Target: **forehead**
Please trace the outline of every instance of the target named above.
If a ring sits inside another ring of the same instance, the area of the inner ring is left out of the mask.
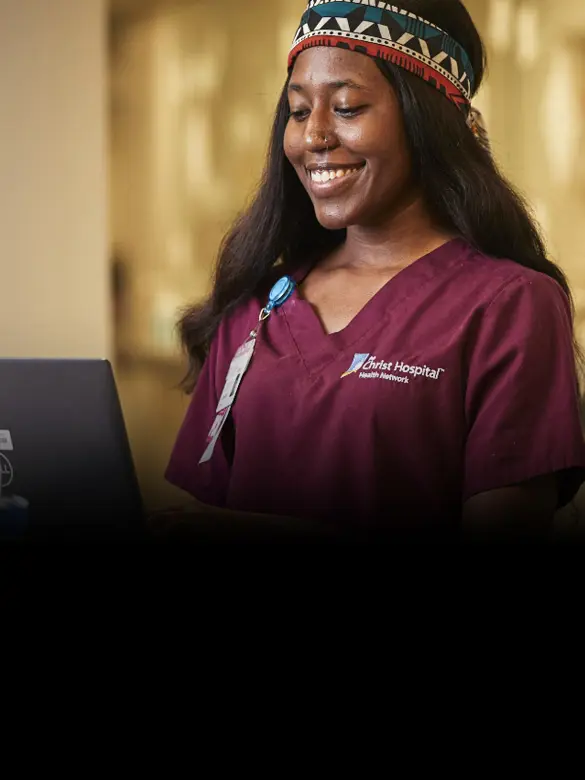
[[[335,47],[316,46],[301,53],[297,58],[294,65],[290,81],[305,87],[315,87],[341,81],[351,81],[366,89],[378,90],[389,85],[371,57],[358,53]]]

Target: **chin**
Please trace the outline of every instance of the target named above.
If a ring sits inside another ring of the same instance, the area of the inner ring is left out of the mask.
[[[354,224],[354,219],[349,215],[340,210],[331,208],[315,208],[315,214],[318,221],[325,229],[333,231],[346,229],[352,224]]]

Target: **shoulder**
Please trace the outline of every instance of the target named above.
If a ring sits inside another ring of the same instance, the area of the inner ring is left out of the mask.
[[[467,244],[461,254],[456,283],[461,286],[461,293],[466,296],[470,305],[482,314],[493,316],[502,311],[508,312],[516,307],[540,312],[543,317],[552,316],[571,321],[571,308],[568,296],[556,280],[541,272],[523,266],[509,259],[493,257],[482,253]]]
[[[272,268],[266,275],[253,295],[223,316],[215,338],[215,346],[219,348],[228,347],[231,351],[235,346],[236,350],[258,324],[260,312],[267,303],[270,291],[276,282],[285,275],[291,276],[297,281],[304,274],[305,266],[294,268],[288,268],[283,265]]]
[[[477,300],[468,304],[468,325],[466,346],[469,364],[478,375],[488,373],[497,366],[498,370],[514,373],[521,364],[525,373],[530,367],[539,366],[543,370],[554,365],[567,376],[573,373],[575,366],[573,314],[569,297],[557,281],[545,274],[522,266],[510,260],[497,259],[474,252],[469,255],[467,272],[478,290]],[[539,382],[546,384],[546,377],[540,375]]]

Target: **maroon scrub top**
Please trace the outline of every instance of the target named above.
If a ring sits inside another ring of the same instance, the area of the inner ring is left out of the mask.
[[[568,298],[553,279],[512,262],[485,256],[457,238],[413,263],[388,282],[341,332],[327,335],[311,305],[297,292],[266,321],[228,422],[209,462],[199,465],[232,357],[254,327],[264,301],[252,300],[222,322],[200,377],[168,466],[167,479],[204,503],[241,510],[327,520],[347,526],[401,529],[457,527],[464,502],[473,495],[559,472],[560,506],[571,500],[585,476],[585,449],[581,428]]]

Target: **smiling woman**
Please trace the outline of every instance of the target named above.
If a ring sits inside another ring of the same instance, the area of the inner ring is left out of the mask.
[[[464,529],[528,533],[547,529],[556,509],[571,500],[585,476],[585,449],[580,428],[570,292],[562,272],[550,260],[522,201],[497,170],[470,102],[482,82],[485,63],[482,41],[460,0],[405,0],[399,5],[311,0],[292,43],[288,77],[277,109],[265,173],[255,201],[230,232],[222,246],[211,299],[185,313],[180,328],[191,366],[184,386],[195,392],[167,470],[168,479],[205,503],[233,511],[261,513],[308,520],[339,529],[447,534]]]
[[[398,202],[411,197],[413,188],[412,169],[404,125],[396,94],[373,60],[336,47],[316,47],[298,57],[288,89],[291,118],[287,126],[284,139],[284,151],[312,199],[318,221],[328,229],[342,229],[351,224],[365,224],[378,218],[382,203],[386,219],[392,210],[401,208]]]

